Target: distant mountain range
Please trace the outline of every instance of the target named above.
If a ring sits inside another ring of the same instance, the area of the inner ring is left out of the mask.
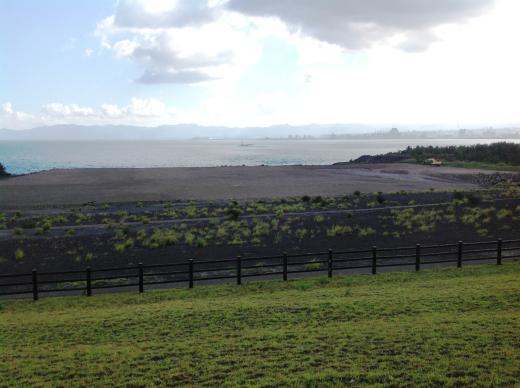
[[[316,124],[301,126],[279,125],[267,127],[239,127],[205,126],[185,124],[152,127],[101,125],[92,126],[66,125],[45,126],[22,130],[0,129],[0,141],[71,140],[75,141],[98,140],[166,140],[204,138],[218,139],[223,138],[245,139],[262,138],[287,138],[316,137],[325,138],[364,137],[368,138],[381,137],[395,138],[402,137],[418,138],[431,137],[484,137],[488,138],[501,137],[520,137],[520,126],[498,129],[448,130],[439,126],[433,127],[420,127],[420,131],[415,131],[408,127],[401,128],[401,131],[394,128],[374,125],[348,124],[320,125]]]
[[[357,133],[368,132],[377,128],[363,125],[311,125],[294,127],[289,125],[280,125],[268,127],[241,127],[205,126],[185,124],[151,127],[102,125],[91,126],[65,125],[46,126],[23,130],[16,130],[0,129],[0,140],[159,140],[205,138],[243,138],[286,137],[294,135],[321,136],[325,134],[340,133]]]

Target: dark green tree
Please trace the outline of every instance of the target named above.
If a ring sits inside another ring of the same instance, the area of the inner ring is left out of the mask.
[[[0,177],[5,177],[10,175],[5,169],[5,168],[0,162]]]

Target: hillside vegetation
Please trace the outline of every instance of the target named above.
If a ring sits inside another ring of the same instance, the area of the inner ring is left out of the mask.
[[[510,171],[520,171],[520,144],[504,142],[499,143],[470,145],[466,146],[424,146],[408,147],[401,151],[378,155],[373,156],[369,155],[364,155],[350,162],[354,163],[385,163],[406,162],[421,163],[430,158],[440,159],[450,166],[489,169],[496,169]]]
[[[401,151],[400,154],[411,158],[418,162],[422,162],[426,159],[431,158],[435,158],[450,161],[459,161],[470,162],[491,163],[496,164],[500,163],[514,165],[520,165],[520,144],[501,142],[500,143],[471,145],[467,146],[449,146],[443,147],[425,146],[409,147],[405,150]]]
[[[151,386],[155,385],[236,386],[247,384],[258,386],[356,386],[365,384],[379,386],[514,386],[520,377],[520,263],[508,263],[502,266],[480,266],[411,273],[394,273],[309,279],[285,282],[271,281],[252,283],[241,286],[209,286],[186,290],[148,291],[141,295],[133,293],[45,299],[38,302],[22,301],[2,302],[0,313],[0,386]]]

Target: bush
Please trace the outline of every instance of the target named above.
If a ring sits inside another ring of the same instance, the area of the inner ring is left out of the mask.
[[[242,212],[239,208],[232,206],[234,207],[227,208],[225,212],[228,217],[233,220],[237,220],[240,216],[242,213]]]
[[[481,198],[471,193],[470,193],[465,196],[465,202],[470,206],[476,206],[481,202]]]
[[[202,248],[206,246],[207,245],[207,241],[202,237],[197,237],[195,241],[195,246],[198,248]]]
[[[6,171],[4,166],[0,162],[0,177],[7,177],[11,175],[12,174],[10,174]]]
[[[378,192],[377,196],[376,197],[377,202],[380,204],[384,204],[386,201],[386,199],[384,197],[382,192]]]

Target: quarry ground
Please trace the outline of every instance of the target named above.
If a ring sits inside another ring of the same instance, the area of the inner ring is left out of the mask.
[[[478,174],[490,174],[494,171],[444,167],[436,167],[408,164],[368,164],[364,165],[312,166],[250,166],[186,168],[151,168],[143,169],[125,168],[52,170],[0,180],[0,209],[7,210],[40,207],[54,207],[62,205],[79,205],[92,201],[100,203],[109,202],[244,199],[273,198],[308,195],[336,196],[351,193],[356,190],[363,192],[381,191],[386,192],[438,189],[469,189],[477,187],[472,178]]]

